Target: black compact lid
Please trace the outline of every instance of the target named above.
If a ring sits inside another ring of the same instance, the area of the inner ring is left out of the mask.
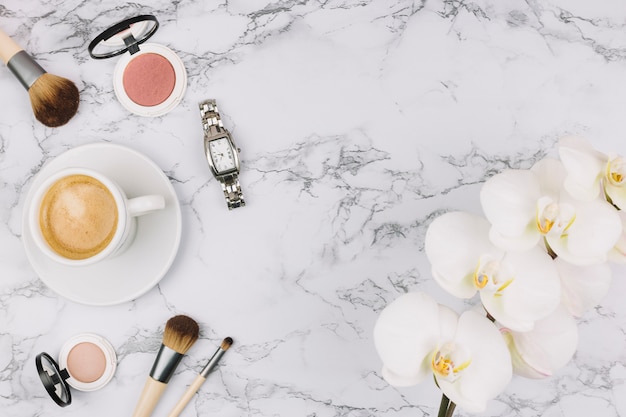
[[[155,33],[159,26],[157,18],[152,15],[139,15],[117,23],[94,38],[89,44],[88,49],[90,56],[95,59],[103,59],[113,57],[128,52],[133,54],[139,51],[139,44],[143,43]]]
[[[58,364],[45,352],[36,356],[36,365],[39,376],[46,390],[51,397],[59,406],[64,407],[71,403],[71,398],[70,387],[66,381],[69,377],[69,374],[66,369],[60,370]]]

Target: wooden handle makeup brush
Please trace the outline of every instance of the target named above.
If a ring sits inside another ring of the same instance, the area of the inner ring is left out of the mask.
[[[183,410],[200,387],[206,380],[210,372],[217,364],[225,352],[229,349],[233,342],[232,338],[228,337],[223,340],[221,345],[211,358],[203,370],[199,373],[175,406],[168,416],[169,417],[178,417]]]
[[[49,127],[57,127],[65,124],[76,114],[79,102],[79,93],[75,83],[65,78],[47,73],[38,63],[4,32],[0,29],[0,58],[28,91],[30,97],[32,109],[37,120]]]
[[[132,416],[135,417],[145,417],[150,416],[154,408],[158,402],[176,368],[184,355],[196,341],[199,335],[199,326],[194,320],[184,315],[177,315],[168,320],[165,327],[162,345],[159,351]]]

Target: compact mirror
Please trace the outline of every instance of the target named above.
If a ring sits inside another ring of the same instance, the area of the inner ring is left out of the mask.
[[[66,381],[69,377],[67,370],[61,371],[57,363],[45,352],[36,356],[36,365],[39,376],[46,390],[51,397],[59,406],[64,407],[71,403],[71,395],[69,387]]]
[[[101,59],[110,58],[124,53],[128,51],[132,54],[140,50],[138,45],[145,42],[155,33],[159,26],[158,21],[155,16],[149,15],[142,15],[127,19],[114,25],[98,35],[89,45],[88,50],[92,58],[97,59]]]

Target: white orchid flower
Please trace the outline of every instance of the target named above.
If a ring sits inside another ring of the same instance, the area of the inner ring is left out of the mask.
[[[492,317],[505,326],[518,331],[527,331],[533,328],[534,322],[547,316],[560,304],[560,285],[558,273],[550,256],[538,246],[524,252],[506,252],[493,245],[489,239],[490,224],[482,217],[464,212],[449,212],[434,220],[429,227],[425,239],[425,252],[431,264],[434,278],[446,291],[459,298],[471,298],[479,291],[482,304]]]
[[[513,372],[517,375],[536,379],[548,377],[568,363],[575,353],[578,342],[578,330],[575,320],[563,307],[559,307],[549,316],[537,322],[534,329],[529,332],[516,332],[506,328],[500,329],[507,342],[511,356],[513,368]]]
[[[626,158],[613,154],[605,154],[595,150],[586,139],[574,136],[566,136],[559,141],[559,156],[567,172],[567,176],[564,183],[565,187],[572,196],[586,200],[596,199],[603,192],[610,198],[611,202],[621,209],[626,209]]]
[[[431,363],[438,385],[448,398],[466,411],[475,413],[484,411],[488,402],[497,396],[506,388],[512,377],[512,367],[510,354],[507,349],[504,339],[492,322],[474,311],[466,311],[459,318],[454,339],[443,342],[433,356]]]
[[[438,344],[441,337],[440,309],[447,307],[441,306],[425,293],[418,292],[404,294],[391,303],[381,312],[374,329],[374,342],[377,350],[384,364],[382,374],[386,381],[395,386],[411,386],[423,381],[431,373],[430,362],[433,350]],[[452,328],[456,328],[457,315],[452,311],[453,323]]]
[[[566,173],[562,163],[556,159],[546,158],[537,163],[531,170],[507,170],[490,178],[482,187],[480,198],[485,215],[491,224],[490,237],[495,244],[507,250],[518,251],[528,250],[537,244],[543,236],[552,251],[574,264],[587,265],[606,261],[608,252],[612,250],[621,235],[622,229],[621,222],[614,207],[602,200],[582,201],[573,198],[563,189]]]
[[[473,311],[466,311],[460,317],[447,307],[438,304],[426,293],[409,293],[401,296],[386,307],[379,317],[374,329],[374,340],[376,348],[383,362],[383,376],[391,385],[404,386],[417,384],[430,375],[434,375],[438,385],[449,399],[468,412],[479,412],[484,410],[488,401],[496,397],[508,384],[512,376],[512,368],[510,356],[504,340],[497,328],[486,318]]]
[[[555,263],[561,279],[561,283],[562,305],[567,309],[569,313],[575,317],[582,317],[587,310],[596,306],[609,291],[612,275],[611,267],[606,263],[584,266],[574,265],[565,261],[560,258],[556,258]]]

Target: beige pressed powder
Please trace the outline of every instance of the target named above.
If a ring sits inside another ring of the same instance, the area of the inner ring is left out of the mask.
[[[82,342],[73,347],[68,354],[67,363],[67,369],[71,376],[83,383],[91,383],[99,379],[104,373],[106,369],[106,358],[104,353],[101,348],[93,343],[87,342]]]

